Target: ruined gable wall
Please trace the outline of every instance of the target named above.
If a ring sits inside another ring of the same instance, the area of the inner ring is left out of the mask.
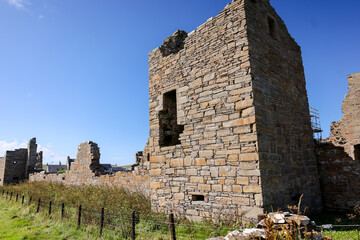
[[[151,197],[153,210],[163,212],[174,211],[193,220],[201,220],[207,217],[216,217],[222,215],[229,217],[243,214],[245,218],[256,218],[258,213],[262,213],[262,203],[257,150],[257,137],[254,131],[255,127],[252,87],[248,51],[248,42],[246,38],[246,23],[243,0],[238,0],[230,4],[217,16],[209,20],[198,28],[185,39],[184,48],[178,52],[164,57],[159,48],[152,51],[149,55],[149,86],[150,136],[146,150],[150,155],[151,171]],[[180,144],[173,146],[160,146],[160,125],[159,112],[164,109],[163,94],[175,89],[177,96],[177,124],[184,126],[184,130],[180,135]],[[204,201],[193,201],[193,195],[204,195]]]
[[[311,210],[318,211],[321,207],[321,201],[319,185],[308,106],[308,102],[300,48],[289,34],[285,25],[282,20],[271,6],[268,0],[246,0],[246,13],[249,43],[251,73],[253,78],[254,98],[256,118],[256,131],[258,135],[258,148],[260,160],[261,178],[264,206],[268,210],[279,208],[286,209],[287,204],[296,204],[300,194],[304,194],[303,205],[309,206]]]

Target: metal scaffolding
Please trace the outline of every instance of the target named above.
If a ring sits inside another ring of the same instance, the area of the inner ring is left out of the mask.
[[[311,120],[311,126],[313,131],[314,139],[321,141],[322,139],[322,131],[320,123],[319,110],[316,109],[312,107],[309,107]]]

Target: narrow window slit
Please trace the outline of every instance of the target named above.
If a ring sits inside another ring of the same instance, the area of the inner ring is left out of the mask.
[[[176,94],[176,90],[168,92],[163,95],[163,110],[159,112],[160,131],[159,136],[160,137],[159,142],[160,146],[171,146],[175,145],[180,144],[179,135],[184,131],[184,125],[177,125],[177,107]]]

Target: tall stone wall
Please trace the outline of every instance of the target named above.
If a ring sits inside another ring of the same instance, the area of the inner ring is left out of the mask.
[[[149,54],[150,135],[147,147],[150,154],[151,196],[153,210],[163,212],[174,211],[193,220],[201,220],[207,217],[245,215],[250,218],[255,218],[257,214],[262,213],[262,202],[258,156],[256,149],[255,117],[249,59],[249,48],[247,39],[244,1],[235,1],[227,6],[220,14],[200,26],[184,40],[183,49],[170,55],[164,56],[160,48],[156,49]],[[177,125],[183,125],[183,131],[179,135],[179,144],[168,146],[161,146],[161,122],[159,116],[165,109],[164,95],[176,90]]]
[[[149,53],[149,93],[150,125],[149,140],[144,152],[144,161],[150,161],[151,189],[152,208],[156,211],[165,212],[174,211],[193,220],[201,220],[208,217],[243,215],[246,219],[254,219],[266,209],[281,207],[296,201],[304,194],[305,203],[315,210],[319,210],[321,206],[320,190],[316,165],[300,49],[288,33],[286,27],[270,5],[268,0],[235,0],[215,17],[210,19],[186,37],[179,31],[165,41],[163,46]],[[182,126],[177,143],[173,141],[168,145],[162,141],[164,131],[172,131],[164,125],[163,114],[172,104],[168,104],[169,96],[176,94],[176,125]],[[269,32],[268,18],[271,14],[272,19],[271,26],[277,33]]]
[[[300,47],[290,35],[283,21],[266,0],[247,1],[245,12],[246,12],[248,38],[249,44],[249,54],[254,100],[258,152],[260,161],[261,181],[263,197],[263,205],[267,210],[280,208],[285,209],[288,204],[297,204],[300,196],[304,194],[302,201],[304,206],[309,206],[314,213],[321,210],[322,202],[315,155],[314,154],[313,135],[311,127],[305,79]]]
[[[37,149],[36,138],[32,138],[29,142],[28,144],[28,148],[27,153],[28,151],[27,161],[26,166],[27,164],[26,175],[34,171],[37,160]]]

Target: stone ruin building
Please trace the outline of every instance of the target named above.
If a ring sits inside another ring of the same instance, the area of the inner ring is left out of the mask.
[[[253,219],[267,210],[282,208],[286,209],[287,204],[296,204],[303,193],[303,203],[314,212],[320,211],[322,206],[320,185],[309,113],[309,108],[300,48],[288,32],[284,23],[271,6],[268,0],[234,0],[217,16],[209,20],[189,34],[179,31],[167,39],[161,47],[149,53],[149,80],[150,135],[144,151],[144,159],[149,165],[152,206],[155,211],[165,212],[176,211],[194,220],[200,220],[221,215],[242,215],[246,218]]]
[[[360,87],[359,74],[349,75],[349,91],[343,105],[344,117],[338,122],[333,124],[330,138],[320,142],[313,141],[305,79],[300,48],[288,32],[286,26],[267,0],[233,0],[218,16],[211,18],[192,32],[177,31],[149,54],[149,138],[143,152],[136,153],[136,163],[131,172],[120,172],[105,175],[99,163],[100,153],[97,144],[88,141],[79,145],[77,157],[69,172],[62,174],[30,174],[30,181],[45,181],[79,185],[112,185],[143,192],[150,197],[153,211],[168,213],[172,212],[196,221],[212,218],[241,216],[243,220],[255,220],[259,214],[279,208],[286,210],[288,205],[296,204],[303,193],[302,206],[308,206],[312,214],[323,210],[348,211],[355,206],[360,192],[359,141]]]
[[[28,179],[29,174],[42,170],[43,151],[37,152],[36,138],[32,138],[28,144],[28,148],[24,149],[17,149],[13,151],[7,151],[4,157],[0,158],[0,186],[3,186],[4,184],[17,183],[24,180]]]

